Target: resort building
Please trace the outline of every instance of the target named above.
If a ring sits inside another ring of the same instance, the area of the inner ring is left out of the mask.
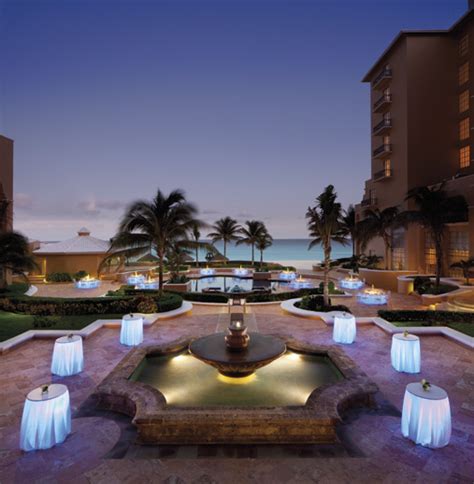
[[[408,191],[416,187],[444,184],[444,188],[451,194],[460,194],[465,197],[469,206],[468,220],[450,225],[445,250],[445,273],[453,272],[449,267],[451,263],[474,256],[474,139],[471,133],[474,122],[474,60],[474,1],[470,1],[468,12],[447,30],[419,31],[401,31],[364,76],[363,81],[370,84],[371,140],[371,178],[365,182],[365,192],[361,203],[356,207],[358,220],[362,220],[368,208],[381,210],[396,205],[401,211],[414,208],[413,202],[405,200]],[[400,229],[394,232],[390,264],[392,269],[417,271],[429,273],[434,272],[435,254],[431,241],[420,227],[412,226],[406,230]],[[382,241],[376,239],[369,244],[365,252],[380,255],[385,254]]]
[[[99,266],[107,254],[111,242],[93,237],[88,229],[83,227],[78,231],[77,236],[61,242],[41,243],[37,242],[33,244],[32,250],[34,255],[41,270],[41,279],[48,274],[59,272],[65,272],[73,274],[79,271],[85,271],[90,275],[96,277],[98,273]]]
[[[0,135],[0,200],[7,204],[6,217],[2,218],[0,230],[7,231],[12,230],[13,224],[13,140]]]

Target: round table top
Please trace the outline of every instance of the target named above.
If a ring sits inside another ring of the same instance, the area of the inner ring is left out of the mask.
[[[73,343],[78,341],[82,339],[81,336],[77,335],[73,335],[70,339],[68,336],[63,336],[59,338],[57,338],[55,342],[61,344]]]
[[[62,384],[49,384],[48,392],[43,394],[41,387],[38,387],[28,393],[27,399],[33,402],[37,402],[51,400],[58,397],[62,395],[68,391],[67,386]]]
[[[419,339],[419,337],[415,335],[411,334],[409,334],[406,336],[403,335],[403,333],[398,333],[393,335],[393,339],[397,339],[403,341],[418,341]]]
[[[122,317],[122,321],[134,321],[143,320],[143,318],[141,315],[131,314],[127,314]]]
[[[335,321],[337,319],[354,320],[355,320],[355,318],[352,314],[343,312],[334,316]]]
[[[411,383],[407,385],[406,390],[413,395],[422,398],[430,400],[442,400],[449,397],[448,396],[445,390],[435,385],[431,385],[431,388],[427,391],[424,390],[420,382],[414,382],[416,383]]]

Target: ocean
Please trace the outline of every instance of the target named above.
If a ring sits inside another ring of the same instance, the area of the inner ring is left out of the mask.
[[[321,246],[316,246],[310,250],[308,250],[310,239],[274,239],[273,245],[264,251],[264,261],[269,262],[277,262],[283,265],[290,265],[294,266],[298,269],[310,269],[313,264],[320,262],[323,258],[323,252]],[[251,256],[251,246],[243,245],[228,244],[227,249],[227,257],[232,260],[250,260]],[[337,244],[333,244],[331,256],[333,259],[352,256],[352,250],[350,245],[344,246]],[[223,254],[223,244],[219,242],[214,245]],[[260,261],[260,252],[255,249],[255,259]],[[204,260],[206,251],[200,251],[200,260]]]

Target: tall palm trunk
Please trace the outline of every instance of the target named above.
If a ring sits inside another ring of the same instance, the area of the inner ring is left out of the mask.
[[[263,250],[260,250],[260,269],[262,269],[263,265]]]
[[[324,250],[324,282],[323,293],[324,303],[327,307],[330,304],[329,299],[329,280],[330,264],[331,248],[325,243]]]
[[[6,289],[7,285],[6,276],[6,272],[4,268],[2,267],[0,267],[0,289]]]
[[[224,257],[224,264],[228,263],[227,262],[227,258],[226,256],[227,250],[227,243],[226,239],[223,239],[224,247],[223,253]]]
[[[163,294],[163,278],[164,266],[163,262],[164,256],[164,250],[160,250],[159,254],[158,252],[159,258],[159,296],[161,297]]]
[[[251,244],[252,252],[252,257],[251,255],[252,259],[252,267],[254,264],[254,244]]]

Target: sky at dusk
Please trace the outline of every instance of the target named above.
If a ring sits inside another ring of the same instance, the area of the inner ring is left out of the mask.
[[[361,200],[365,180],[370,176],[369,86],[359,81],[400,29],[447,28],[466,11],[467,0],[250,0],[96,1],[0,0],[0,133],[15,140],[15,228],[33,239],[56,240],[72,237],[80,226],[86,225],[96,237],[111,238],[126,204],[138,198],[150,199],[159,188],[166,192],[181,187],[200,208],[202,218],[209,222],[228,214],[242,221],[253,217],[264,221],[274,237],[306,237],[304,212],[326,185],[333,183],[344,206]]]

